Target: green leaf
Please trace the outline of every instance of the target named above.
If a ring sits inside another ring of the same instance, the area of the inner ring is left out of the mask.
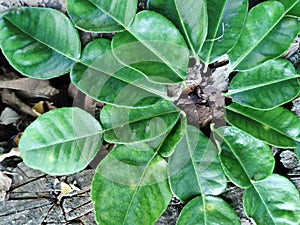
[[[215,61],[220,57],[225,54],[233,48],[237,42],[240,35],[242,31],[247,14],[248,10],[248,0],[210,0],[207,1],[208,19],[208,33],[204,44],[199,55],[201,59],[205,62],[209,64]]]
[[[274,1],[267,1],[259,4],[250,10],[244,28],[236,45],[229,53],[229,59],[231,66],[231,70],[248,70],[256,67],[270,59],[278,58],[280,56],[288,49],[295,39],[300,31],[300,25],[296,18],[283,18],[288,11],[280,2]]]
[[[67,8],[68,14],[77,27],[83,30],[93,32],[99,32],[103,33],[116,32],[124,30],[124,28],[110,17],[104,13],[98,8],[92,2],[84,0],[67,0]],[[124,5],[127,3],[124,0],[117,4],[120,5]],[[136,9],[136,5],[132,5],[133,9]],[[132,20],[135,14],[132,14]],[[123,6],[123,10],[127,9]]]
[[[137,8],[138,0],[121,0],[123,1],[117,0],[88,0],[92,3],[97,7],[104,13],[107,15],[118,24],[124,27],[124,28],[129,26],[132,22],[136,13]]]
[[[139,224],[148,225],[152,225],[166,209],[170,200],[172,195],[167,182],[167,163],[152,150],[142,145],[137,148],[131,148],[127,146],[119,145],[111,151],[99,165],[93,179],[91,191],[91,197],[94,204],[96,221],[100,224],[105,224],[118,225],[122,224],[131,225]]]
[[[239,225],[240,223],[239,219],[233,209],[225,201],[220,198],[210,196],[206,196],[205,199],[198,197],[195,198],[186,205],[182,210],[177,221],[176,225],[205,225],[218,224],[235,225]]]
[[[32,168],[40,170],[51,175],[65,175],[79,172],[85,168],[95,156],[100,149],[102,141],[102,129],[99,123],[88,113],[78,108],[59,108],[61,109],[52,110],[42,115],[27,127],[19,143],[19,147],[24,163]]]
[[[267,111],[256,110],[249,108],[234,103],[226,108],[226,118],[227,122],[233,125],[259,139],[269,144],[283,148],[296,148],[296,144],[295,141],[300,141],[300,120],[293,113],[286,109],[280,107]]]
[[[170,131],[164,139],[162,143],[160,145],[158,149],[158,154],[163,157],[170,157],[173,153],[174,152],[177,145],[187,131],[187,120],[185,116],[184,117],[180,117],[175,125]]]
[[[186,135],[181,139],[169,161],[169,173],[171,188],[173,192],[181,201],[185,202],[196,196],[203,195],[217,195],[223,192],[226,187],[227,181],[221,165],[218,158],[218,151],[208,139],[201,131],[194,127],[188,125]]]
[[[290,9],[289,10],[287,13],[287,15],[298,17],[300,17],[300,1],[298,0],[297,1],[293,0],[276,0],[282,3],[286,9]],[[293,4],[294,6],[291,9],[291,7]],[[293,3],[298,2],[295,4]]]
[[[78,33],[69,19],[61,12],[48,8],[34,8],[25,7],[8,10],[0,15],[0,46],[4,55],[14,68],[23,74],[34,78],[47,79],[59,76],[66,73],[70,70],[74,63],[80,56],[80,42]]]
[[[167,101],[162,101],[154,105],[142,108],[124,108],[107,105],[103,108],[100,115],[100,119],[104,129],[106,130],[104,138],[107,142],[116,143],[138,143],[153,140],[161,136],[166,134],[176,123],[178,119],[180,114],[179,110],[171,103]]]
[[[188,0],[184,1],[176,0],[150,0],[148,3],[148,8],[162,14],[172,21],[181,32],[184,36],[186,40],[193,52],[194,56],[198,55],[203,44],[205,40],[207,33],[208,21],[207,16],[206,1],[202,0]]]
[[[236,102],[242,105],[259,109],[265,109],[263,110],[271,109],[290,101],[296,97],[300,92],[299,80],[299,75],[297,75],[295,69],[291,63],[287,60],[283,59],[278,59],[276,60],[271,60],[256,68],[252,70],[238,73],[233,79],[230,84],[228,93],[227,94]]]
[[[256,181],[261,180],[272,174],[275,165],[275,161],[272,152],[268,146],[264,143],[256,139],[249,135],[234,127],[222,127],[214,130],[215,139],[219,141],[218,142],[221,151],[220,155],[220,159],[223,166],[225,172],[232,182],[233,182],[238,186],[243,188],[247,188],[251,185],[251,181]]]
[[[150,105],[162,100],[163,98],[170,99],[167,95],[167,89],[165,85],[149,82],[144,75],[137,71],[122,65],[116,60],[111,51],[111,43],[108,39],[97,39],[89,43],[84,49],[79,63],[75,64],[71,71],[70,75],[72,83],[89,96],[99,101],[115,105],[133,107]]]
[[[247,216],[253,218],[257,225],[273,224],[280,225],[299,225],[300,217],[300,202],[299,193],[295,186],[287,179],[281,176],[274,174],[265,179],[261,181],[253,182],[253,186],[245,191],[243,198],[244,208]]]
[[[170,84],[181,82],[185,80],[188,66],[189,56],[189,51],[182,36],[178,30],[168,19],[157,13],[150,11],[142,11],[137,14],[134,21],[127,29],[127,31],[119,33],[114,36],[112,43],[113,51],[115,55],[122,63],[140,71],[146,75],[149,80],[156,82]]]

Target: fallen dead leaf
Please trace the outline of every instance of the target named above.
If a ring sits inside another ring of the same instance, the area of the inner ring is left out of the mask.
[[[7,200],[7,193],[6,193],[10,188],[12,183],[12,179],[7,176],[7,175],[0,171],[0,201],[4,201]]]
[[[1,162],[6,158],[13,156],[18,156],[18,157],[20,156],[20,152],[18,148],[12,148],[10,152],[0,155],[0,162]],[[0,185],[1,187],[1,183],[0,181]]]
[[[13,123],[17,121],[23,117],[21,116],[16,112],[12,109],[8,107],[6,107],[2,112],[0,116],[0,121],[1,121],[0,123],[6,125]]]

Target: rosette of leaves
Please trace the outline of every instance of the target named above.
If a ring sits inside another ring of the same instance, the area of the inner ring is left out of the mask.
[[[269,145],[285,148],[298,148],[300,139],[299,119],[281,106],[299,95],[299,75],[288,61],[279,58],[289,47],[299,33],[300,27],[298,23],[300,0],[264,1],[248,11],[248,0],[207,1],[203,0],[148,0],[148,9],[137,13],[138,0],[67,0],[67,16],[53,9],[21,7],[0,13],[0,46],[3,53],[12,66],[24,75],[40,79],[48,79],[69,73],[72,83],[83,92],[96,100],[106,103],[98,119],[78,108],[61,108],[43,114],[26,129],[19,145],[23,160],[28,165],[52,175],[64,175],[77,172],[85,168],[98,152],[103,140],[115,144],[114,148],[97,167],[93,180],[91,194],[95,209],[95,218],[98,224],[153,224],[165,210],[173,193],[185,204],[176,224],[241,224],[231,206],[218,196],[225,190],[228,179],[245,190],[243,201],[246,214],[255,220],[256,224],[299,224],[299,193],[289,180],[273,173],[274,161]],[[175,99],[169,95],[167,86],[185,82],[189,56],[195,57],[197,62],[201,59],[207,64],[213,63],[227,53],[229,57],[230,71],[238,71],[231,82],[226,94],[234,103],[227,107],[226,119],[231,126],[213,128],[214,140],[210,140],[197,128],[187,125],[185,114],[171,102]],[[115,34],[111,40],[100,38],[89,43],[82,49],[77,29],[94,32]]]

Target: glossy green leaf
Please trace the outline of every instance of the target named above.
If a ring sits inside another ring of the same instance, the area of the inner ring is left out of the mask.
[[[47,79],[59,76],[66,73],[70,70],[74,63],[80,56],[80,42],[78,33],[69,19],[61,12],[48,8],[34,8],[24,7],[11,9],[1,14],[0,19],[0,46],[4,55],[14,68],[23,74],[34,78]]]
[[[300,25],[296,18],[283,18],[289,9],[285,9],[281,3],[276,1],[267,1],[257,5],[257,6],[251,9],[246,20],[245,26],[235,47],[229,53],[229,59],[231,66],[231,70],[247,70],[252,69],[271,59],[277,58],[283,54],[288,49],[295,39],[300,31]]]
[[[159,155],[163,157],[170,157],[173,153],[174,152],[177,145],[187,131],[187,121],[186,117],[181,116],[178,120],[174,127],[173,127],[167,135],[166,137],[162,137],[164,138],[163,142],[159,145],[158,152]]]
[[[300,141],[300,120],[293,113],[286,109],[280,107],[267,111],[256,110],[249,108],[234,103],[226,108],[226,120],[231,124],[259,139],[268,143],[269,144],[283,148],[296,148],[296,144],[295,141]]]
[[[176,225],[211,225],[215,224],[215,225],[219,224],[234,225],[239,225],[240,223],[239,219],[233,209],[225,201],[220,198],[210,196],[206,196],[204,200],[202,197],[196,197],[185,206],[182,210],[177,221]]]
[[[78,108],[59,108],[61,109],[52,110],[42,115],[27,127],[19,143],[19,147],[24,163],[31,167],[31,168],[38,169],[48,174],[55,175],[65,175],[78,172],[84,169],[92,160],[100,149],[102,141],[102,129],[98,121],[93,118],[90,114]]]
[[[217,195],[223,192],[226,187],[227,181],[218,157],[218,151],[208,139],[200,130],[194,127],[188,126],[186,134],[177,145],[175,150],[169,161],[169,173],[171,188],[173,192],[181,201],[185,202],[196,196],[203,195]]]
[[[150,11],[142,11],[137,14],[133,23],[133,24],[128,27],[128,31],[119,33],[114,36],[112,44],[114,54],[124,65],[128,65],[144,73],[150,81],[171,84],[185,81],[189,58],[189,51],[182,36],[178,30],[168,19],[157,13]]]
[[[288,61],[284,59],[279,59],[275,60],[271,60],[265,63],[261,66],[249,71],[243,72],[238,73],[233,79],[230,84],[228,93],[227,94],[236,102],[242,105],[259,109],[271,109],[290,101],[296,97],[300,93],[299,77],[296,73],[295,69],[292,64]]]
[[[94,204],[96,221],[100,224],[121,225],[119,224],[134,225],[153,225],[167,207],[172,195],[167,182],[167,163],[152,150],[142,145],[138,148],[132,148],[120,145],[111,151],[99,165],[95,173],[92,184],[91,197]]]
[[[109,16],[104,13],[91,2],[87,0],[66,0],[68,14],[77,27],[83,30],[93,32],[103,32],[101,33],[110,32],[115,32],[124,30],[124,28]],[[123,5],[122,11],[127,9],[123,6],[129,2],[124,0],[120,2],[119,1],[118,5]],[[132,5],[132,9],[136,9],[136,5]],[[134,15],[132,12],[132,19]]]
[[[278,175],[274,174],[263,180],[257,182],[253,182],[253,186],[245,191],[243,198],[243,202],[245,211],[248,217],[253,218],[257,225],[273,224],[280,225],[299,225],[300,219],[300,202],[299,193],[295,186],[288,179]]]
[[[294,4],[295,2],[295,0],[276,0],[282,3],[285,7],[286,9],[290,9],[289,10],[287,13],[287,15],[298,17],[300,17],[300,1],[298,0],[296,1],[297,3],[295,6]],[[294,6],[294,7],[291,8],[292,5],[294,5]]]
[[[137,143],[149,141],[157,138],[161,136],[166,134],[176,123],[178,119],[180,114],[179,110],[171,103],[167,101],[163,101],[147,107],[141,108],[124,108],[107,105],[103,108],[100,115],[100,119],[104,129],[108,131],[105,132],[104,138],[107,142],[116,143]]]
[[[84,49],[79,63],[76,64],[72,69],[70,74],[72,83],[89,96],[99,101],[115,105],[132,107],[145,106],[153,104],[164,98],[167,99],[172,99],[167,96],[167,90],[166,85],[149,82],[145,77],[145,76],[137,71],[120,64],[113,55],[111,49],[111,42],[106,39],[96,39],[88,44]]]
[[[210,0],[207,1],[208,19],[208,33],[204,44],[199,55],[201,59],[205,62],[209,64],[215,61],[220,57],[225,54],[233,48],[237,42],[240,35],[242,31],[247,14],[248,10],[248,0]]]
[[[181,32],[184,36],[192,51],[195,56],[198,55],[201,48],[205,40],[207,33],[208,22],[207,15],[206,1],[202,0],[184,0],[186,1],[178,0],[149,0],[148,3],[148,8],[162,14],[172,21]]]
[[[213,131],[221,151],[220,155],[220,159],[223,166],[225,172],[232,182],[233,182],[238,186],[244,188],[251,186],[251,180],[256,181],[261,180],[272,174],[275,165],[275,161],[271,150],[268,145],[257,139],[234,127],[222,127]]]

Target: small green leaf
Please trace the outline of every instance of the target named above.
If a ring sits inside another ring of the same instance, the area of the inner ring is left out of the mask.
[[[111,43],[109,40],[100,38],[89,43],[84,49],[79,63],[75,64],[71,71],[70,75],[72,83],[89,96],[99,101],[115,105],[133,107],[151,105],[163,99],[170,99],[167,95],[167,90],[166,85],[154,83],[147,80],[144,75],[137,71],[120,64],[113,55],[111,49]]]
[[[271,145],[277,146],[283,148],[296,148],[296,144],[295,141],[300,141],[300,120],[293,113],[288,110],[281,107],[266,111],[257,110],[249,108],[234,103],[226,108],[226,118],[227,122],[233,125],[259,139]]]
[[[65,175],[78,172],[84,169],[92,160],[100,149],[102,141],[102,129],[99,123],[88,113],[78,108],[59,108],[61,109],[52,110],[42,115],[27,127],[20,141],[19,147],[24,163],[31,167],[31,168],[38,169],[50,175]]]
[[[283,54],[291,45],[297,36],[300,30],[300,25],[296,18],[283,18],[287,11],[281,3],[276,1],[267,1],[259,4],[250,10],[244,28],[236,45],[229,53],[229,59],[231,66],[231,70],[248,70],[256,67],[268,60],[277,58]],[[298,1],[294,0],[294,4]]]
[[[185,80],[188,66],[189,56],[189,51],[182,36],[178,30],[168,19],[157,13],[150,11],[142,11],[137,14],[133,23],[128,27],[128,31],[122,32],[114,36],[112,43],[113,51],[115,55],[122,63],[138,70],[145,74],[149,80],[156,82],[170,84],[181,82]]]
[[[233,79],[230,84],[229,89],[227,95],[231,96],[234,101],[242,105],[255,108],[264,110],[271,109],[290,101],[296,97],[300,92],[299,80],[299,75],[297,75],[295,69],[291,63],[287,60],[283,59],[278,59],[276,60],[271,60],[256,68],[252,70],[238,73]]]
[[[299,193],[295,186],[287,179],[281,176],[274,174],[265,179],[260,181],[254,182],[252,187],[247,189],[244,194],[243,199],[244,208],[247,216],[253,218],[256,224],[259,225],[273,224],[280,225],[299,225],[300,219],[300,202]]]
[[[141,224],[146,225],[152,225],[166,209],[170,200],[172,195],[167,180],[167,163],[152,150],[142,145],[137,148],[131,148],[127,146],[119,145],[113,149],[99,165],[95,173],[92,184],[91,193],[91,197],[94,204],[96,221],[100,224],[121,225],[119,224],[137,225]]]
[[[74,63],[80,56],[80,42],[78,33],[69,19],[61,12],[48,8],[35,8],[24,7],[20,8],[13,8],[1,14],[0,21],[0,46],[3,53],[13,67],[23,74],[34,78],[47,79],[65,74],[70,70]]]
[[[181,139],[169,161],[169,173],[171,188],[173,192],[181,201],[185,202],[198,195],[217,195],[223,192],[226,187],[227,181],[221,165],[218,158],[218,154],[217,150],[204,134],[202,134],[200,130],[188,125],[186,135]]]
[[[162,101],[150,106],[142,108],[124,108],[107,105],[103,108],[100,115],[100,119],[104,129],[106,130],[104,138],[107,142],[116,143],[121,143],[125,144],[130,143],[138,143],[153,140],[161,136],[166,134],[176,123],[178,119],[180,114],[178,109],[171,103],[167,101]]]
[[[208,24],[206,4],[205,0],[187,0],[183,1],[179,0],[150,0],[148,3],[148,8],[164,15],[174,23],[184,36],[192,51],[196,57],[199,53],[204,41],[207,34],[207,28]]]
[[[212,0],[207,1],[208,19],[208,33],[204,44],[199,55],[201,59],[205,62],[209,64],[215,61],[220,57],[225,54],[233,48],[237,42],[240,35],[242,31],[247,14],[248,10],[248,0]]]
[[[202,197],[196,197],[185,206],[182,210],[177,221],[176,225],[205,225],[216,224],[236,225],[240,225],[239,219],[233,209],[225,201],[220,198],[210,196],[206,196],[204,200]]]
[[[234,127],[222,127],[214,130],[215,139],[219,141],[218,142],[221,149],[220,158],[222,164],[225,172],[232,182],[233,182],[240,187],[245,188],[250,186],[252,180],[256,181],[261,180],[272,174],[275,165],[275,161],[271,150],[266,144]]]
[[[86,0],[66,0],[68,14],[77,27],[83,30],[93,32],[99,32],[103,33],[110,32],[116,32],[124,30],[124,28],[110,17],[104,13],[91,2]],[[120,5],[125,5],[126,1],[124,0],[117,4]],[[133,8],[136,9],[136,4]]]
[[[287,13],[287,15],[298,17],[300,17],[300,1],[298,0],[297,1],[293,0],[276,0],[282,3],[285,7],[285,9],[290,10]],[[295,2],[297,2],[296,4],[295,6]],[[294,7],[291,7],[292,6]]]

